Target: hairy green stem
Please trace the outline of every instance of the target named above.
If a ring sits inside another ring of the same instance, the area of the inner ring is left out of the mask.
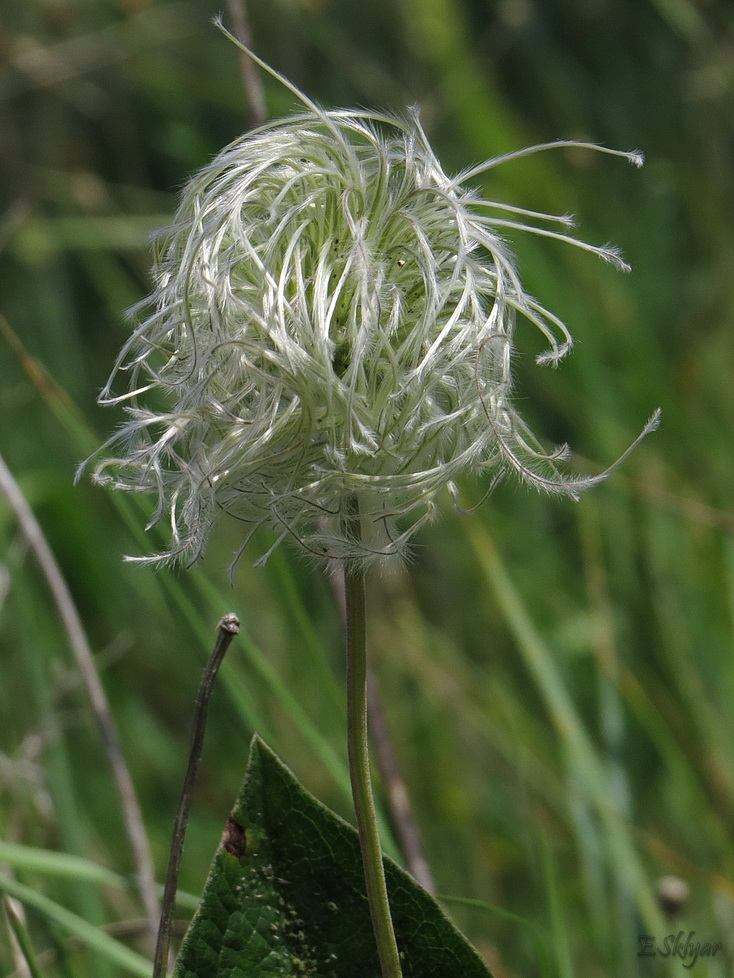
[[[365,573],[358,563],[347,559],[344,563],[346,614],[347,698],[348,753],[350,776],[368,900],[381,968],[382,978],[402,978],[400,960],[390,912],[370,776],[368,742],[367,714],[366,605]],[[347,535],[356,542],[362,537],[357,496],[349,496],[342,521]]]

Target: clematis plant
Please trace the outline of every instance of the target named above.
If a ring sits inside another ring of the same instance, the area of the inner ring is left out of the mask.
[[[579,142],[546,143],[493,159],[453,177],[444,172],[414,111],[402,117],[367,112],[323,110],[265,64],[250,55],[297,96],[305,110],[239,137],[187,183],[173,224],[158,236],[153,295],[135,311],[137,324],[121,352],[100,402],[125,405],[130,420],[102,447],[92,475],[97,482],[158,497],[152,523],[168,520],[172,539],[167,552],[133,560],[192,562],[203,553],[213,524],[225,515],[243,525],[235,561],[260,526],[275,531],[273,547],[289,536],[308,555],[343,561],[347,601],[348,729],[350,769],[369,903],[384,978],[398,978],[402,966],[391,923],[369,780],[366,726],[364,576],[367,565],[401,555],[418,529],[435,515],[439,497],[467,472],[486,474],[489,481],[511,472],[531,486],[572,496],[601,479],[572,476],[558,466],[567,449],[543,452],[511,402],[514,329],[523,322],[541,331],[549,346],[539,360],[556,365],[572,345],[565,323],[526,292],[504,236],[510,230],[558,239],[627,269],[617,249],[589,245],[571,235],[571,218],[534,212],[483,198],[470,182],[493,167],[551,148],[572,146],[617,155],[639,166],[642,156]],[[128,390],[112,392],[124,374]]]

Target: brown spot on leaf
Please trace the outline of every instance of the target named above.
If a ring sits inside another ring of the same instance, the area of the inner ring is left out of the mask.
[[[246,854],[247,848],[245,830],[240,824],[230,817],[228,821],[222,836],[222,845],[225,850],[238,859],[242,859]]]

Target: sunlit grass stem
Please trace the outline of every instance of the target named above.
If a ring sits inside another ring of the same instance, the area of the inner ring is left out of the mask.
[[[78,672],[88,696],[91,711],[107,756],[118,793],[121,814],[134,859],[138,889],[145,911],[151,942],[154,944],[159,905],[155,889],[153,860],[138,797],[122,749],[115,723],[82,620],[68,584],[39,522],[4,459],[0,454],[0,496],[4,496],[15,515],[22,532],[35,555],[51,594],[65,631]]]
[[[375,809],[372,793],[369,762],[367,714],[366,601],[365,571],[361,562],[344,561],[344,572],[346,613],[347,710],[349,769],[369,906],[383,978],[402,978],[400,962],[390,911]],[[361,536],[359,506],[357,496],[348,496],[342,521],[344,534],[359,544]]]

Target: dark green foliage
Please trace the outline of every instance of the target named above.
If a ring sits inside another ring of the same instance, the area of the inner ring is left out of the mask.
[[[174,978],[256,978],[298,976],[305,978],[376,978],[380,973],[365,891],[357,832],[310,795],[264,743],[256,736],[252,742],[246,780],[226,827],[205,888],[201,904],[179,954]],[[442,978],[450,974],[465,978],[491,978],[487,969],[430,896],[393,862],[385,859],[386,877],[404,978]]]

